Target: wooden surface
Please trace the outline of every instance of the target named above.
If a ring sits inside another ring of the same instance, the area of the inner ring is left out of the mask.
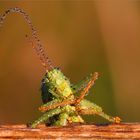
[[[51,139],[62,140],[88,140],[95,139],[93,140],[108,139],[121,139],[128,140],[126,139],[132,140],[130,139],[140,140],[140,123],[121,123],[123,124],[119,124],[101,125],[92,125],[94,124],[86,125],[76,125],[65,127],[47,127],[43,125],[41,125],[35,129],[31,129],[26,127],[26,125],[0,125],[0,140],[5,139],[44,139],[42,140],[46,139],[53,140]]]

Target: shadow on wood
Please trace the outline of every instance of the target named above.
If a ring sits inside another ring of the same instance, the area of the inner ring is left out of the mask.
[[[84,125],[76,125],[64,127],[47,127],[43,125],[39,125],[36,129],[31,129],[26,127],[28,126],[25,125],[0,125],[0,139],[44,139],[50,139],[67,140],[71,139],[72,140],[80,140],[86,139],[84,140],[98,139],[140,139],[140,123],[121,123],[123,124],[119,124],[99,125],[88,124]]]

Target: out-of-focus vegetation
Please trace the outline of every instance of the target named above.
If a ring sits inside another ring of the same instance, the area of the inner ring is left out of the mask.
[[[39,33],[40,38],[49,56],[52,60],[55,66],[60,67],[66,76],[70,78],[71,82],[75,83],[84,77],[89,73],[96,71],[100,72],[100,77],[95,86],[91,89],[87,98],[100,105],[108,114],[120,116],[124,121],[140,121],[140,101],[140,72],[140,17],[139,2],[129,1],[88,1],[30,1],[19,1],[15,2],[7,1],[0,1],[0,13],[3,13],[6,8],[17,6],[23,8],[30,16]],[[26,34],[30,34],[30,30],[28,26],[21,15],[17,14],[11,14],[5,21],[2,28],[0,28],[0,123],[10,122],[11,123],[28,122],[36,118],[40,115],[38,108],[41,104],[40,89],[40,84],[45,72],[37,56],[25,37]],[[87,118],[87,120],[94,121],[106,121],[99,118],[95,118],[92,116]]]

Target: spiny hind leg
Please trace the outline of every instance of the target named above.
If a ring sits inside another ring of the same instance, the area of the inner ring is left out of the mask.
[[[79,111],[80,114],[87,115],[98,115],[111,122],[116,123],[120,123],[121,121],[122,120],[118,117],[113,117],[103,112],[104,111],[99,112],[91,108],[90,110],[90,108],[85,110],[84,109]]]
[[[118,117],[114,117],[110,116],[107,114],[103,112],[102,108],[94,103],[89,101],[85,99],[84,99],[76,106],[76,110],[81,114],[86,115],[94,115],[95,114],[100,116],[106,119],[111,122],[118,123],[120,123],[121,119]]]
[[[53,116],[58,114],[61,113],[61,109],[57,108],[58,109],[51,110],[43,114],[40,118],[33,122],[34,123],[29,124],[29,127],[34,128],[36,128],[36,126],[47,121],[50,117],[54,117]]]

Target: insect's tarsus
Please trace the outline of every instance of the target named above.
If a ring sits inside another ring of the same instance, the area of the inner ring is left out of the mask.
[[[32,34],[30,39],[30,43],[31,42],[34,49],[39,57],[41,61],[41,62],[47,71],[48,69],[53,69],[53,66],[51,61],[46,54],[42,44],[41,43],[40,39],[38,37],[37,31],[35,27],[33,25],[28,14],[22,9],[17,7],[13,8],[10,8],[6,10],[4,14],[0,16],[0,27],[3,23],[3,22],[8,14],[13,13],[18,13],[22,15],[28,24],[31,30]]]

